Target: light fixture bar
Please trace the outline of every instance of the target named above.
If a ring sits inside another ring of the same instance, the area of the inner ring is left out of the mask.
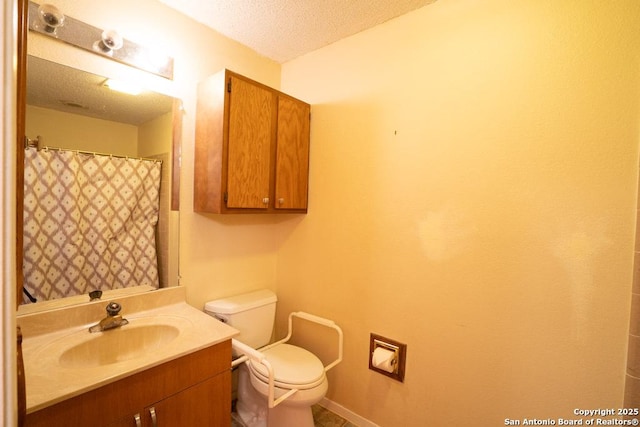
[[[39,25],[38,10],[40,5],[29,0],[29,29],[50,37],[55,38],[80,48],[134,67],[173,80],[173,58],[128,40],[122,38],[122,46],[116,49],[112,47],[105,49],[97,49],[96,45],[104,44],[105,38],[104,34],[108,32],[71,17],[65,15],[63,25],[55,27]],[[113,40],[113,36],[109,34],[109,40]]]

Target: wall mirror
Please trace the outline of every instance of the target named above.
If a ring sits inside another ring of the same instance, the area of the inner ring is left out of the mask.
[[[30,55],[27,58],[25,135],[35,147],[24,147],[25,154],[37,151],[66,151],[76,155],[112,157],[123,159],[143,158],[161,160],[160,194],[158,222],[155,236],[157,251],[158,274],[159,288],[178,285],[178,231],[179,213],[177,204],[179,187],[179,143],[181,123],[180,103],[172,97],[148,91],[133,95],[111,90],[105,86],[106,78]],[[19,312],[37,310],[36,306],[49,309],[51,303],[43,302],[41,298],[33,305],[26,292],[18,294]],[[33,195],[29,194],[31,179],[25,173],[24,200],[26,213]],[[63,299],[58,292],[56,305],[66,303],[60,300],[66,299],[72,303],[90,301],[86,294]],[[34,220],[32,212],[25,215],[23,227],[26,233]],[[40,282],[56,282],[57,277],[39,277]],[[26,262],[26,255],[22,260],[24,264],[33,263],[33,258]],[[62,199],[58,196],[53,203],[59,203]],[[23,290],[29,290],[28,286],[25,280]],[[44,245],[40,250],[48,251]],[[124,182],[130,179],[120,177]],[[48,192],[55,195],[55,189]]]

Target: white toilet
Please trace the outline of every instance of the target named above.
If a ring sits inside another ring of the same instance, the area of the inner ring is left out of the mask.
[[[239,364],[237,412],[247,427],[314,427],[311,407],[325,396],[328,386],[325,372],[342,360],[342,330],[332,321],[302,312],[291,313],[289,317],[289,332],[286,338],[267,346],[271,338],[275,316],[276,296],[271,290],[260,290],[254,292],[212,301],[205,304],[205,312],[232,326],[240,331],[240,335],[233,341],[234,356],[245,355],[233,362]],[[299,317],[335,329],[338,337],[338,358],[326,366],[312,353],[302,348],[286,343],[292,335],[292,317]]]

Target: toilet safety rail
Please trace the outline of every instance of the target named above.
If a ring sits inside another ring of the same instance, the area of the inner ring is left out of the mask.
[[[255,363],[260,363],[267,369],[268,375],[268,402],[269,408],[273,408],[292,395],[297,392],[297,389],[290,390],[278,398],[275,398],[274,372],[272,367],[262,352],[268,349],[287,342],[292,337],[293,331],[293,317],[297,317],[312,322],[334,329],[337,333],[338,339],[338,355],[336,360],[324,367],[325,372],[332,368],[342,361],[343,355],[343,334],[341,328],[332,321],[321,317],[304,312],[299,311],[290,313],[288,321],[288,333],[285,338],[264,347],[259,350],[254,349],[238,340],[232,339],[232,346],[238,354],[244,354],[232,362],[232,368],[250,359]]]

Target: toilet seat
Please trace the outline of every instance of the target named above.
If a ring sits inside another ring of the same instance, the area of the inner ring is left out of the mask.
[[[266,360],[271,364],[274,374],[274,386],[281,388],[292,389],[308,389],[316,387],[321,384],[326,377],[324,367],[319,358],[312,353],[302,348],[288,344],[280,344],[263,351]],[[247,363],[252,374],[262,382],[267,383],[269,378],[268,371],[264,365],[249,360]]]

